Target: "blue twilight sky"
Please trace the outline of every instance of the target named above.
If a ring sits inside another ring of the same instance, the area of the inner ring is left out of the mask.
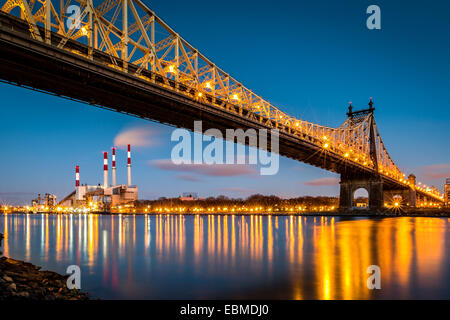
[[[222,1],[144,1],[170,26],[215,63],[251,89],[286,112],[303,119],[330,126],[338,126],[344,121],[349,100],[357,107],[366,106],[369,97],[374,97],[377,123],[384,141],[393,159],[405,173],[414,172],[422,182],[442,188],[444,178],[450,175],[450,150],[449,146],[450,120],[449,96],[450,78],[450,1],[383,1],[379,0],[251,1],[234,0]],[[177,196],[186,191],[196,192],[203,197],[222,194],[234,197],[245,197],[253,193],[274,194],[284,197],[307,195],[338,195],[337,175],[285,158],[281,158],[279,174],[272,176],[259,176],[243,170],[234,176],[223,176],[207,171],[174,171],[164,163],[175,144],[169,140],[173,128],[0,83],[0,144],[0,200],[9,203],[26,203],[38,193],[55,193],[59,199],[74,189],[74,165],[80,165],[82,183],[96,184],[102,181],[102,151],[109,151],[117,135],[121,140],[131,137],[149,145],[133,149],[133,182],[140,187],[140,198],[153,199],[162,196]],[[366,7],[376,3],[381,9],[381,30],[367,30],[366,25]],[[126,182],[126,152],[120,149],[117,156],[119,182]]]

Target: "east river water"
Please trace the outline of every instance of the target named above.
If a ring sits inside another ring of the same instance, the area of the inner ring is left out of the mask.
[[[69,265],[79,265],[81,272],[81,288],[95,297],[106,299],[297,299],[450,299],[450,218],[383,218],[379,219],[297,216],[224,216],[158,215],[94,215],[0,214],[0,233],[4,233],[3,253],[8,257],[31,262],[44,268],[64,274]],[[370,290],[367,286],[368,266],[379,265],[381,290]]]

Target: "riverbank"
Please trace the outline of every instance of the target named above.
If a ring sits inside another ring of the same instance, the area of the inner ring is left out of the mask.
[[[75,289],[69,290],[66,284],[68,276],[64,276],[51,271],[41,271],[42,268],[29,263],[4,257],[0,257],[0,300],[89,300],[88,294]],[[0,248],[2,245],[3,235],[0,233]]]

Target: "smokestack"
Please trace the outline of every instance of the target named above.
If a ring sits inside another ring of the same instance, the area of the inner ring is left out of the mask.
[[[112,149],[112,185],[115,186],[116,186],[116,168],[115,153],[116,149],[114,146]]]
[[[107,152],[104,152],[104,188],[106,189],[108,186],[108,163]]]
[[[127,164],[128,180],[128,186],[129,186],[133,185],[131,183],[131,148],[129,143],[128,145],[128,159]]]
[[[76,177],[75,186],[76,188],[80,186],[80,179],[79,170],[79,166],[76,166],[76,175],[75,179]]]

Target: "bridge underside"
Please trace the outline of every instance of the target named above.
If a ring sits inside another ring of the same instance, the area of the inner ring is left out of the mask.
[[[5,81],[84,102],[92,105],[190,130],[194,130],[194,121],[203,120],[203,129],[216,128],[225,133],[225,129],[279,129],[279,153],[284,156],[310,164],[333,172],[340,173],[348,170],[359,172],[370,172],[371,169],[350,161],[343,161],[342,156],[326,151],[315,144],[311,137],[301,137],[292,133],[286,128],[279,128],[274,121],[272,125],[264,125],[253,119],[249,111],[236,109],[227,103],[221,108],[205,102],[200,102],[183,94],[176,83],[172,83],[176,90],[163,85],[155,74],[148,74],[151,81],[135,76],[133,72],[133,65],[129,65],[127,73],[109,66],[110,62],[109,57],[104,53],[95,51],[92,60],[81,55],[70,52],[68,48],[80,52],[88,51],[82,43],[68,41],[65,49],[57,49],[56,44],[62,36],[52,33],[54,44],[50,45],[30,38],[28,25],[19,19],[0,12],[0,77]],[[385,182],[396,184],[394,179]]]

